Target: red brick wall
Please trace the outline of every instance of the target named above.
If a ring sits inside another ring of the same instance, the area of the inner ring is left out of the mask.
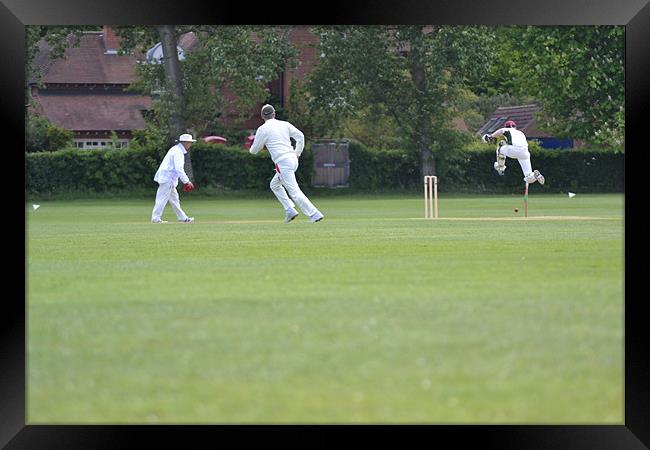
[[[317,49],[311,45],[319,43],[319,38],[311,33],[310,27],[301,25],[293,28],[289,36],[290,42],[298,47],[299,53],[297,58],[298,62],[296,69],[286,68],[282,87],[285,104],[289,101],[291,80],[296,80],[301,83],[307,75],[311,72],[318,60]],[[250,117],[239,127],[242,129],[255,129],[264,123],[259,114],[262,105],[260,102],[250,113]],[[224,121],[229,125],[233,125],[233,120],[231,115],[227,113]],[[224,94],[226,98],[233,99],[234,95],[226,90]],[[273,105],[277,107],[281,105]]]
[[[289,69],[286,70],[283,90],[284,92],[285,101],[288,101],[290,94],[289,87],[292,80],[302,82],[307,75],[311,72],[318,60],[317,49],[313,45],[319,43],[319,38],[310,32],[310,26],[297,26],[292,30],[289,38],[291,42],[299,48],[298,65],[295,70]]]

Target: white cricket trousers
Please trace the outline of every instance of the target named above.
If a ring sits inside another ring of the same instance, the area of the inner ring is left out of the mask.
[[[305,215],[309,217],[316,213],[318,210],[305,195],[299,187],[295,176],[295,172],[298,167],[298,157],[291,156],[276,163],[276,172],[270,183],[270,188],[285,209],[286,210],[295,207],[294,201]]]
[[[521,167],[524,176],[529,176],[532,172],[532,168],[530,158],[530,154],[527,147],[515,146],[506,144],[506,145],[501,146],[499,150],[501,154],[514,159],[517,159]]]
[[[176,187],[178,183],[167,182],[165,183],[160,183],[156,194],[155,205],[152,212],[152,221],[160,220],[166,205],[169,202],[174,212],[179,220],[184,220],[188,217],[185,212],[181,209],[179,195]]]

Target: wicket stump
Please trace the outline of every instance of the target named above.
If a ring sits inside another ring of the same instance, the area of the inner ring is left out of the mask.
[[[437,176],[424,176],[424,189],[425,211],[425,219],[438,219],[438,203],[437,182],[438,184]]]

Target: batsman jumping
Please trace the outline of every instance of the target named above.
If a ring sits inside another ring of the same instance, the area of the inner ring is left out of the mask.
[[[523,173],[525,182],[531,184],[537,181],[542,185],[545,183],[545,177],[537,170],[532,170],[531,160],[526,137],[524,133],[516,129],[516,122],[509,120],[504,123],[504,127],[497,130],[490,134],[485,134],[482,138],[483,142],[495,142],[496,138],[503,137],[499,141],[496,153],[496,161],[494,164],[494,168],[501,177],[505,174],[506,166],[506,156],[518,160]]]

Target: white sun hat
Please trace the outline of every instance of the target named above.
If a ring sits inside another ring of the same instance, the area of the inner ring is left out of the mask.
[[[191,134],[183,134],[179,137],[179,141],[182,142],[196,142],[195,138],[194,140]]]

